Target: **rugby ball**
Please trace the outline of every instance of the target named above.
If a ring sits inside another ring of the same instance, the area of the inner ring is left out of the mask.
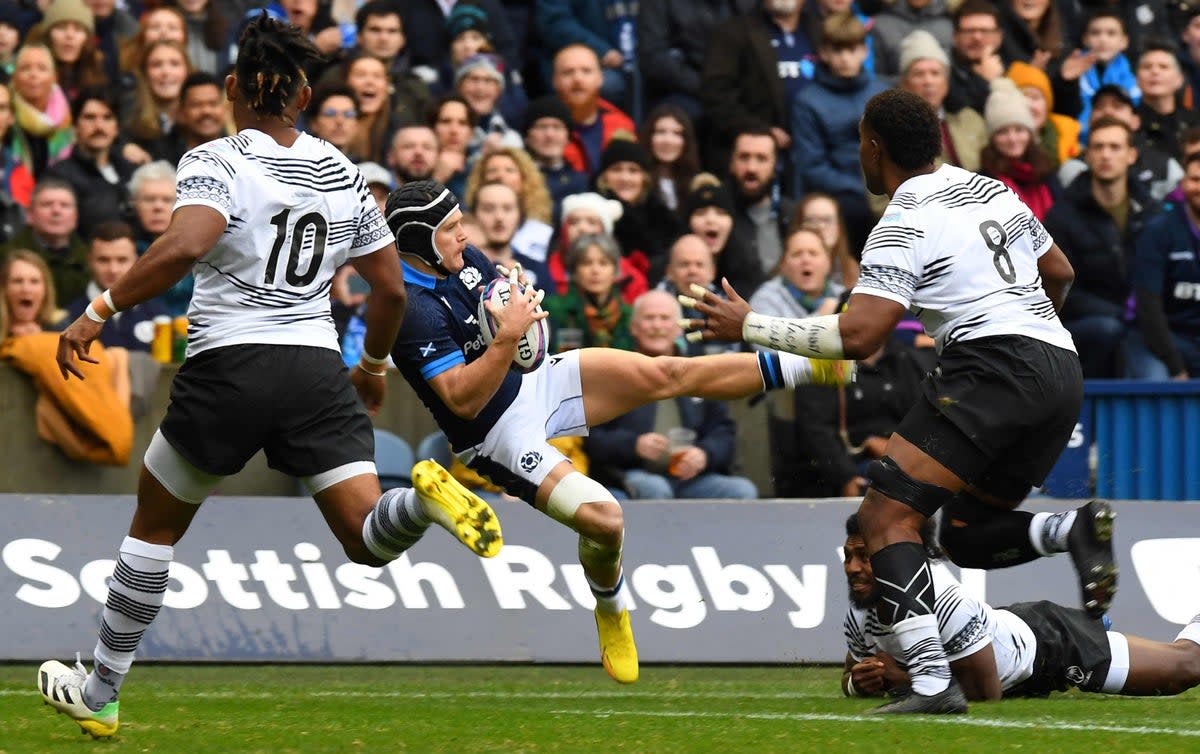
[[[513,360],[513,366],[523,373],[529,373],[538,368],[544,360],[549,344],[549,332],[548,317],[531,324],[517,344]],[[485,345],[491,345],[499,326],[483,304],[490,299],[495,307],[508,306],[514,285],[504,278],[500,277],[492,280],[484,289],[478,305],[477,319]],[[524,287],[516,283],[515,287],[519,293],[524,291]],[[537,310],[541,311],[540,304]]]

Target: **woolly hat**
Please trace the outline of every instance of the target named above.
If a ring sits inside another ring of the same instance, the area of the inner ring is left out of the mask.
[[[719,182],[697,186],[689,193],[684,202],[681,215],[686,219],[699,210],[709,207],[716,207],[731,215],[734,215],[734,202],[729,190]]]
[[[948,71],[950,63],[948,55],[931,33],[922,29],[917,29],[908,34],[901,42],[900,50],[899,63],[901,74],[906,73],[911,65],[918,60],[931,59],[941,63]]]
[[[646,149],[636,142],[625,139],[613,138],[602,153],[599,172],[603,172],[613,165],[620,162],[632,162],[638,165],[645,171],[650,171],[650,157]]]
[[[446,30],[448,39],[452,41],[465,32],[471,30],[477,31],[490,41],[492,40],[492,30],[487,13],[480,7],[459,2],[453,8],[446,20]]]
[[[989,138],[1004,127],[1012,125],[1021,125],[1033,132],[1034,122],[1026,98],[1011,80],[1001,77],[992,81],[989,95],[986,101],[984,116]]]
[[[606,233],[611,235],[615,224],[621,217],[623,213],[623,208],[619,200],[605,198],[598,193],[590,192],[567,195],[563,200],[561,207],[561,215],[565,219],[578,210],[585,210],[595,214],[601,218]]]
[[[0,25],[6,25],[16,29],[22,32],[25,30],[24,13],[17,3],[4,2],[0,4]]]
[[[527,129],[543,118],[551,118],[559,120],[569,129],[573,126],[569,109],[556,95],[551,94],[540,97],[530,102],[526,112]]]
[[[54,0],[44,11],[41,29],[49,30],[56,24],[69,21],[77,22],[85,28],[89,34],[93,34],[95,30],[94,16],[92,10],[81,0]]]
[[[1009,66],[1006,76],[1020,89],[1027,87],[1037,88],[1047,103],[1047,112],[1052,112],[1054,104],[1054,97],[1050,82],[1044,71],[1028,63],[1020,61],[1015,61]]]
[[[498,56],[488,53],[479,53],[464,59],[455,72],[454,83],[456,88],[463,78],[470,73],[477,70],[481,70],[489,75],[499,83],[502,91],[505,85],[504,70],[504,63]]]
[[[387,169],[375,162],[364,162],[357,165],[367,185],[378,184],[385,186],[390,190],[393,184],[393,180],[391,174]]]

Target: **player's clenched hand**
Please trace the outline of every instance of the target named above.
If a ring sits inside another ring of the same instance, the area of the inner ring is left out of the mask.
[[[497,306],[490,299],[484,302],[484,306],[497,325],[496,340],[509,339],[514,345],[532,324],[549,316],[548,312],[539,308],[544,295],[543,291],[528,287],[518,294],[515,288],[506,306]]]
[[[56,360],[65,381],[72,374],[81,380],[86,379],[75,362],[76,357],[83,362],[97,364],[99,360],[89,355],[90,346],[99,335],[104,323],[98,323],[82,314],[60,336],[56,356]]]
[[[700,286],[693,284],[691,290],[694,296],[679,295],[678,299],[684,307],[693,308],[702,315],[702,319],[686,320],[680,323],[688,330],[687,339],[692,342],[699,340],[713,340],[731,342],[741,342],[743,322],[752,308],[733,288],[726,278],[722,278],[722,285],[728,299],[723,299]]]
[[[891,655],[881,651],[874,656],[874,660],[881,663],[883,667],[883,680],[885,689],[895,689],[911,685],[911,679],[908,673],[899,666]]]
[[[859,693],[865,695],[873,695],[882,694],[885,689],[885,664],[877,658],[869,658],[852,666],[850,670],[852,683]]]
[[[351,370],[351,381],[370,416],[375,416],[382,407],[386,393],[386,380],[385,376],[370,373],[363,368],[356,367]],[[382,366],[367,366],[372,372],[382,370]]]

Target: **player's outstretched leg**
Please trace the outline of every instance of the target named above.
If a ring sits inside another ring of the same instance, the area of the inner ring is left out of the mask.
[[[620,505],[605,487],[572,468],[565,460],[551,472],[538,491],[538,506],[554,519],[579,532],[578,554],[580,562],[596,601],[595,616],[603,667],[615,681],[627,684],[636,682],[640,674],[638,654],[629,616],[627,593],[623,575],[622,560],[624,533],[623,513]]]
[[[1115,514],[1110,505],[1104,500],[1092,500],[1077,510],[1067,538],[1068,549],[1077,572],[1080,584],[1083,608],[1092,617],[1100,617],[1109,610],[1117,589],[1118,572],[1112,543]]]
[[[87,682],[87,673],[77,654],[75,667],[70,667],[54,660],[43,662],[38,671],[37,684],[45,703],[61,714],[65,714],[80,726],[81,732],[89,734],[96,738],[105,738],[113,736],[119,728],[119,701],[113,700],[94,710],[84,702],[84,687]]]
[[[423,460],[414,465],[412,471],[413,487],[428,518],[447,530],[466,546],[481,557],[490,558],[499,553],[503,543],[500,522],[492,508],[484,501],[462,485],[445,469],[434,460]]]

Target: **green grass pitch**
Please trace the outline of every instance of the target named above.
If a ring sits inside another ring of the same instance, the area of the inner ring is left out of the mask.
[[[1055,753],[1200,752],[1200,690],[1174,698],[1137,699],[1070,693],[1049,698],[973,705],[969,716],[906,718],[861,716],[875,701],[843,698],[837,691],[838,668],[822,667],[643,667],[641,682],[625,688],[610,681],[599,666],[220,666],[142,665],[135,668],[122,698],[122,728],[115,739],[99,742],[80,734],[77,726],[42,705],[34,687],[35,665],[0,665],[0,754],[84,751],[262,753],[359,752],[595,752],[721,752],[883,752],[901,754],[1025,752],[1031,754]]]

